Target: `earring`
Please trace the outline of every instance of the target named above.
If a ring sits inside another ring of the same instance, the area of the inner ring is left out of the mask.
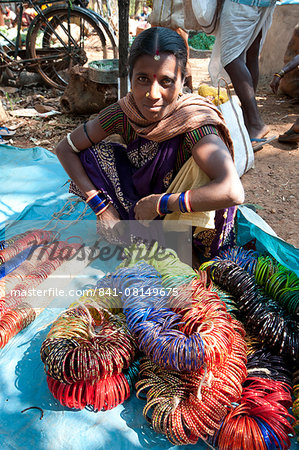
[[[150,93],[148,91],[145,95],[145,97],[149,97]]]

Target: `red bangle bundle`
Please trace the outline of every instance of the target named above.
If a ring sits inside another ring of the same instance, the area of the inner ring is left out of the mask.
[[[83,410],[87,405],[91,407],[96,411],[109,410],[124,402],[130,395],[130,388],[127,380],[124,374],[120,373],[108,378],[97,381],[82,381],[70,384],[63,383],[48,376],[47,377],[47,381],[49,389],[53,396],[65,407]]]
[[[22,251],[28,248],[29,245],[33,246],[34,245],[38,245],[44,242],[49,243],[54,239],[54,233],[50,231],[40,230],[35,230],[35,231],[27,233],[19,239],[16,240],[12,245],[7,248],[0,250],[0,262],[4,262],[10,259],[15,256]]]
[[[180,330],[188,335],[199,332],[204,344],[205,356],[205,362],[209,367],[214,364],[218,364],[224,361],[231,352],[233,336],[233,329],[232,318],[228,313],[225,306],[216,293],[205,287],[205,283],[198,279],[194,278],[192,285],[191,298],[189,292],[183,287],[178,291],[186,294],[186,298],[179,296],[173,296],[169,306],[176,312],[181,315],[181,322],[179,326]]]
[[[289,389],[284,383],[272,380],[252,377],[247,379],[247,385],[244,389],[238,406],[227,415],[222,425],[218,438],[218,446],[220,450],[236,450],[243,449],[254,450],[272,448],[278,448],[287,449],[291,446],[289,436],[293,434],[292,422],[294,422],[294,418],[289,414],[287,409],[291,406],[292,401]]]

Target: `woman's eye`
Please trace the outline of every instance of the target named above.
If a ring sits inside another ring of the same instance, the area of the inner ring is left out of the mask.
[[[145,76],[139,76],[137,79],[139,82],[144,83],[148,82],[148,78]]]
[[[164,86],[171,86],[173,84],[173,80],[168,78],[166,78],[162,80],[161,84]]]

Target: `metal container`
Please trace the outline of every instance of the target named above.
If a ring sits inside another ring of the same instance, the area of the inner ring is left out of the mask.
[[[118,59],[104,59],[102,60],[93,61],[88,64],[88,75],[90,80],[97,83],[104,84],[118,84],[118,78],[119,72]]]

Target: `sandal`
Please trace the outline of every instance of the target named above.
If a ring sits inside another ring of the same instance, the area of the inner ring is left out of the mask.
[[[2,138],[3,139],[8,138],[8,139],[13,136],[16,132],[15,130],[10,130],[6,127],[0,127],[0,135]]]
[[[292,129],[290,129],[283,134],[278,136],[278,141],[284,143],[295,143],[299,142],[299,133],[297,133]]]
[[[253,151],[256,152],[262,149],[264,145],[269,143],[276,139],[276,136],[270,136],[272,137],[264,138],[254,138],[250,139],[252,144]]]

